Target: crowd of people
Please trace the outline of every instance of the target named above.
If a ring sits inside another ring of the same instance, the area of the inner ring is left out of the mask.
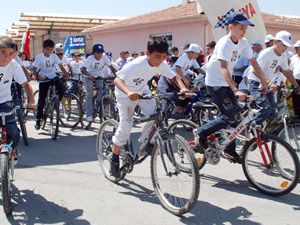
[[[64,56],[64,45],[60,43],[55,44],[53,40],[48,39],[43,42],[43,51],[34,58],[31,63],[27,58],[26,53],[22,52],[17,56],[17,46],[13,40],[7,37],[0,37],[0,71],[0,111],[8,111],[12,109],[10,86],[13,79],[25,88],[30,108],[37,108],[35,129],[40,129],[45,101],[49,87],[49,81],[54,80],[60,101],[63,97],[65,86],[58,77],[62,76],[67,80],[72,78],[83,82],[86,92],[86,118],[87,122],[93,122],[93,88],[94,84],[98,89],[103,89],[103,78],[115,77],[115,93],[119,116],[119,127],[113,138],[114,145],[111,160],[111,174],[116,177],[120,177],[119,164],[120,147],[125,144],[129,137],[133,121],[132,117],[135,106],[139,105],[145,115],[152,114],[156,103],[152,100],[139,100],[139,95],[151,93],[152,78],[155,80],[159,93],[165,93],[171,91],[191,92],[194,85],[205,85],[212,102],[218,106],[221,112],[220,116],[194,131],[198,144],[205,147],[205,137],[218,130],[231,126],[235,126],[240,120],[240,109],[237,104],[237,100],[243,101],[248,94],[258,96],[262,89],[266,93],[256,100],[257,107],[265,108],[256,116],[256,123],[260,125],[275,114],[276,102],[274,96],[279,86],[289,81],[295,90],[293,97],[295,115],[300,116],[300,56],[300,40],[293,44],[291,34],[286,31],[281,31],[274,35],[268,34],[263,41],[259,40],[249,43],[244,37],[248,26],[254,26],[242,13],[233,13],[228,19],[228,34],[216,42],[213,41],[207,44],[205,53],[197,43],[188,43],[181,49],[174,47],[170,48],[165,37],[154,38],[148,42],[146,52],[134,52],[130,55],[128,51],[122,51],[119,58],[114,61],[111,52],[106,51],[102,44],[95,44],[91,54],[83,59],[83,55],[76,54],[70,59]],[[8,133],[16,148],[19,133],[13,117],[8,120]],[[172,118],[179,118],[181,112],[187,105],[190,99],[177,99],[175,108],[172,113]],[[32,91],[29,82],[33,79],[39,81],[39,94],[38,103],[34,102]],[[241,163],[240,157],[235,151],[235,145],[234,140],[225,150],[236,162]],[[296,55],[287,49],[294,46]]]

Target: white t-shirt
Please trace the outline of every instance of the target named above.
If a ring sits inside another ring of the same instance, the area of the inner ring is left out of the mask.
[[[258,58],[257,57],[257,61],[260,67],[264,73],[267,77],[268,80],[272,80],[277,67],[280,66],[283,70],[287,70],[288,68],[288,59],[287,57],[284,53],[280,56],[276,55],[274,51],[274,47],[270,47],[261,51]],[[253,73],[253,68],[251,67],[248,77],[248,79],[254,80],[260,82],[259,78],[256,77]]]
[[[165,61],[158,66],[159,67],[154,67],[150,66],[148,60],[147,56],[142,56],[125,65],[121,70],[117,72],[117,76],[124,81],[130,91],[137,92],[142,94],[146,94],[150,93],[149,87],[148,87],[147,83],[154,75],[160,74],[170,79],[174,78],[176,75]],[[115,90],[116,97],[127,97],[123,92],[116,87]]]
[[[291,58],[290,64],[290,68],[293,72],[294,78],[300,80],[300,58],[297,54],[295,55]]]
[[[111,62],[109,58],[105,55],[103,54],[102,58],[100,60],[96,60],[94,56],[94,55],[89,56],[84,62],[84,64],[83,66],[87,69],[88,73],[92,75],[92,76],[96,78],[99,77],[104,77],[105,67],[106,66],[111,66]]]
[[[247,67],[249,65],[249,61],[248,58],[242,55],[241,55],[238,60],[235,66],[233,67],[239,69],[245,67]],[[243,75],[243,71],[234,71],[233,74],[235,76],[241,76]]]
[[[45,53],[41,53],[37,55],[34,62],[33,61],[33,66],[37,68],[37,71],[40,76],[52,79],[56,77],[56,65],[61,64],[61,61],[57,55],[52,53],[49,57],[47,57],[43,54]]]
[[[11,84],[13,79],[18,83],[21,85],[25,83],[27,79],[20,65],[14,60],[7,65],[8,66],[0,67],[0,103],[2,103],[13,100],[12,99],[11,92]]]
[[[70,65],[72,69],[75,76],[75,79],[78,80],[79,80],[80,76],[78,76],[82,74],[81,69],[82,68],[84,64],[83,61],[77,61],[79,62],[73,61],[69,63],[71,64]]]
[[[68,73],[69,69],[67,65],[71,63],[72,62],[72,58],[67,58],[64,54],[63,57],[61,60],[61,62],[63,66]],[[56,72],[62,74],[62,72],[59,66],[57,64],[56,68]]]
[[[239,40],[237,44],[233,43],[229,35],[226,35],[220,39],[217,43],[215,47],[214,51],[211,57],[206,66],[206,77],[205,81],[206,85],[211,86],[221,86],[226,87],[230,85],[225,81],[223,74],[221,72],[221,65],[220,60],[225,60],[228,64],[228,69],[231,75],[233,74],[233,69],[236,64],[239,57],[242,54],[248,59],[252,58],[253,52],[251,46],[248,41],[244,38]]]
[[[180,67],[184,75],[187,75],[192,72],[190,69],[192,66],[196,69],[199,69],[200,67],[196,59],[189,59],[188,55],[186,52],[179,57],[173,66],[173,71],[176,71],[176,67]]]
[[[276,86],[280,86],[281,84],[286,82],[287,78],[285,77],[283,73],[279,72],[275,72],[272,76],[271,81],[272,79],[272,81]]]

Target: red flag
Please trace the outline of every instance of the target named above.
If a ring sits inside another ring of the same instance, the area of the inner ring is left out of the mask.
[[[23,50],[27,55],[28,60],[30,60],[30,32],[29,29],[26,33],[26,37],[24,45]]]

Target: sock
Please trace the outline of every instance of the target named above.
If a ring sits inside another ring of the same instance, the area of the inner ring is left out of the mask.
[[[112,157],[112,161],[115,162],[117,162],[118,164],[119,160],[119,155],[117,155],[113,153]]]

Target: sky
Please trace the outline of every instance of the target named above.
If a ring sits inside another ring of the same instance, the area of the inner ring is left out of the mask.
[[[0,33],[5,33],[6,29],[11,27],[12,23],[19,20],[21,12],[55,13],[77,14],[82,15],[105,16],[130,17],[144,14],[145,13],[159,10],[180,4],[183,0],[126,0],[128,1],[120,0],[63,0],[46,0],[10,0],[6,2],[5,7],[2,7],[2,11],[0,15]],[[300,1],[292,0],[257,0],[257,1],[262,12],[286,15],[300,16]],[[226,0],[220,0],[221,2]]]

